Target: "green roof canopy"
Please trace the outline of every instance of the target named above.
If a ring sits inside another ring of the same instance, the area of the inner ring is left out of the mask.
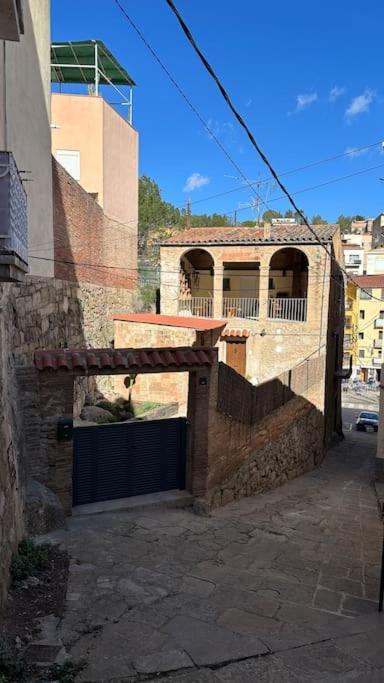
[[[99,72],[99,84],[106,84],[134,86],[135,82],[107,48],[101,40],[88,40],[88,41],[52,43],[51,48],[51,81],[57,83],[70,83],[91,84],[95,83],[95,71],[96,59]]]

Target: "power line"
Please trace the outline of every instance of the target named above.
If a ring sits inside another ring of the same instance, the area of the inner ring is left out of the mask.
[[[353,173],[328,180],[316,185],[300,189],[292,193],[294,195],[304,193],[339,182],[350,179],[351,178],[375,170],[384,166],[384,163],[363,169],[361,169]],[[165,228],[179,228],[181,232],[183,228],[179,223],[170,223],[164,224],[163,219],[159,219],[152,222],[151,226],[161,226]],[[53,240],[35,245],[34,248],[29,251],[32,252],[46,246],[48,247],[53,245]],[[121,236],[112,240],[103,241],[103,246],[108,246],[117,242],[121,242]],[[285,194],[269,200],[269,203],[275,202],[285,198]],[[117,222],[117,226],[107,226],[111,229],[119,229],[125,225],[121,222]],[[237,213],[252,207],[248,206],[236,209]],[[224,213],[223,215],[232,216],[235,210]],[[127,234],[127,240],[132,236],[130,230]],[[127,223],[137,220],[138,218],[127,220]],[[213,229],[218,226],[209,226]],[[226,227],[237,227],[235,226],[223,226]],[[177,209],[180,207],[174,207]]]
[[[363,151],[368,150],[379,145],[382,145],[382,140],[365,146],[355,148],[345,152],[306,164],[300,167],[286,171],[280,174],[280,177],[289,175],[332,161]],[[239,191],[247,188],[247,185],[243,185],[206,197],[205,197],[192,201],[192,205],[210,200]],[[271,178],[269,177],[256,181],[252,181],[252,184],[257,186],[265,183],[270,182]],[[273,199],[268,201],[274,201]]]
[[[155,51],[145,37],[119,0],[114,0],[116,5],[147,48],[173,85],[203,126],[233,166],[240,174],[246,184],[264,205],[268,208],[268,205],[258,193],[238,164],[233,158],[207,123],[203,117],[181,87]]]
[[[227,91],[212,67],[198,46],[190,30],[184,21],[173,1],[174,0],[165,0],[176,17],[183,32],[209,74],[216,84],[222,96],[238,122],[245,132],[248,138],[281,190],[304,223],[331,259],[334,260],[338,267],[350,281],[355,282],[347,272],[338,262],[326,245],[320,240],[315,230],[311,227],[304,214],[295,202],[291,194],[282,182],[270,161],[260,147],[250,129],[241,115],[235,107],[230,98]],[[364,288],[359,287],[363,292]]]
[[[327,186],[331,184],[343,181],[351,178],[383,167],[384,163],[380,164],[376,165],[342,176],[305,188],[296,191],[291,193],[293,197],[294,196]],[[279,196],[269,200],[269,203],[275,202],[280,200],[286,198],[285,193]],[[248,206],[237,208],[237,212],[247,209],[251,208],[251,205]],[[229,213],[226,215],[230,215],[230,211]]]

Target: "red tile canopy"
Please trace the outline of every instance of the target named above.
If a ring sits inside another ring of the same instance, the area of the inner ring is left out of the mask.
[[[217,361],[217,349],[210,347],[168,347],[170,348],[124,349],[66,349],[36,350],[34,357],[34,364],[39,371],[56,371],[61,370],[98,373],[107,371],[134,373],[142,371],[155,370],[159,372],[182,368],[187,370],[195,366],[208,366]]]
[[[224,337],[247,338],[250,336],[250,330],[248,329],[229,328],[224,330],[221,335],[222,339]]]

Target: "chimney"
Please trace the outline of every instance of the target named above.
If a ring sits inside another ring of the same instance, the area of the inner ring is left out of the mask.
[[[263,225],[264,233],[264,240],[269,240],[271,236],[271,224],[268,222],[264,222],[264,227]]]

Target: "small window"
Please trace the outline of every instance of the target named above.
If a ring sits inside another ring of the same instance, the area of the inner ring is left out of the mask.
[[[361,349],[363,350],[359,350],[359,356],[360,358],[364,358],[365,356],[365,350]]]
[[[372,297],[372,289],[370,288],[365,288],[361,290],[360,294],[360,298],[363,299],[371,299]]]
[[[359,315],[360,319],[364,320],[365,318],[365,312],[364,310],[360,310]]]
[[[381,329],[378,334],[378,339],[381,340],[383,339],[383,332]]]
[[[380,310],[379,318],[382,319],[384,319],[384,310]]]
[[[274,280],[273,278],[269,278],[269,285],[268,285],[270,290],[274,290],[275,289],[275,285]]]
[[[57,160],[74,179],[78,181],[80,180],[80,151],[76,150],[57,150],[55,155]]]
[[[384,288],[382,288],[381,291],[381,300],[384,300]]]
[[[223,280],[223,291],[231,291],[231,279],[229,278],[224,277]]]
[[[358,335],[359,339],[362,340],[364,339],[364,332],[360,332]]]

